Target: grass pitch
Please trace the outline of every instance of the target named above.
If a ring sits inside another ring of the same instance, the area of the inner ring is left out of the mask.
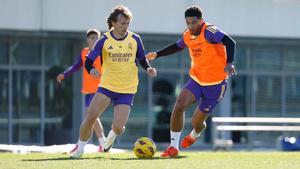
[[[150,159],[137,159],[131,151],[127,153],[123,153],[111,154],[107,153],[87,154],[79,159],[70,159],[68,155],[64,154],[20,154],[0,153],[0,169],[67,169],[78,168],[91,169],[95,168],[108,169],[300,169],[300,165],[299,161],[300,157],[300,153],[296,152],[292,153],[282,152],[181,152],[179,158],[167,159],[159,158],[160,152],[157,152],[154,158]]]

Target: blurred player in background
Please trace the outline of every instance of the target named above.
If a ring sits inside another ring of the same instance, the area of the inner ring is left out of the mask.
[[[65,71],[57,76],[57,82],[60,83],[66,78],[76,72],[84,65],[86,58],[88,54],[95,44],[100,37],[100,32],[96,29],[89,29],[86,34],[86,39],[88,46],[83,49],[78,57],[76,62],[70,67]],[[85,96],[85,104],[86,108],[89,106],[92,99],[98,88],[98,86],[100,82],[100,78],[95,78],[90,75],[89,74],[85,68],[86,67],[83,67],[82,74],[82,87],[81,91]],[[103,127],[99,119],[97,119],[94,126],[94,131],[99,142],[99,145],[98,152],[102,151],[102,146],[104,145],[105,137],[103,130]],[[100,57],[96,57],[94,64],[95,69],[97,69],[100,73],[101,71]],[[76,145],[73,150],[72,149],[70,153],[72,153],[77,149],[78,145]]]
[[[132,15],[128,8],[120,5],[113,9],[112,13],[108,16],[107,21],[109,31],[105,33],[95,46],[86,59],[85,64],[87,71],[94,77],[101,77],[101,81],[98,90],[93,99],[87,111],[87,115],[80,128],[80,136],[77,150],[73,153],[71,157],[80,157],[84,152],[84,148],[92,133],[93,125],[97,119],[107,108],[112,101],[114,105],[114,116],[111,129],[105,141],[103,149],[106,153],[112,147],[117,136],[123,133],[129,116],[135,93],[137,92],[138,80],[138,68],[136,62],[139,62],[143,69],[147,71],[147,74],[151,77],[156,76],[156,70],[150,66],[148,61],[145,57],[145,54],[142,42],[139,35],[129,31],[128,28],[132,18]],[[97,56],[101,56],[102,70],[102,75],[93,65]]]
[[[175,105],[172,111],[170,129],[171,141],[170,145],[161,156],[164,157],[176,157],[179,152],[178,146],[182,129],[184,124],[185,110],[192,104],[199,101],[199,105],[194,112],[191,123],[192,123],[193,130],[185,137],[181,143],[182,148],[188,148],[194,143],[206,127],[205,121],[217,104],[224,96],[227,86],[227,81],[228,75],[233,75],[236,73],[233,63],[235,52],[235,41],[229,36],[214,26],[205,22],[202,17],[202,11],[198,6],[193,6],[186,9],[185,13],[185,17],[187,28],[184,32],[182,38],[178,41],[156,52],[148,53],[146,57],[150,60],[156,59],[156,58],[173,54],[182,50],[187,47],[189,50],[191,61],[191,67],[189,72],[190,78],[177,98]]]

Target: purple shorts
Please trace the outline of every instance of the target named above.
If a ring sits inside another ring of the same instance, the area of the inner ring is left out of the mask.
[[[215,85],[207,86],[203,86],[199,84],[195,81],[193,79],[189,79],[189,80],[184,87],[186,89],[190,90],[193,94],[195,97],[196,101],[199,101],[199,109],[203,112],[210,113],[216,106],[220,100],[224,97],[227,87],[227,79],[226,79],[219,84]]]
[[[113,102],[114,106],[121,104],[125,104],[131,106],[133,106],[134,94],[126,94],[114,92],[104,88],[100,87],[99,87],[97,92],[100,93],[104,94],[105,95],[110,98],[111,98],[112,102]]]
[[[85,97],[85,106],[88,107],[90,105],[91,101],[94,96],[94,93],[90,94],[86,94]]]

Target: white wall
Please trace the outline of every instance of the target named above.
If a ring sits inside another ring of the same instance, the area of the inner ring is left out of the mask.
[[[300,17],[300,0],[197,0],[128,0],[126,1],[118,0],[31,0],[0,0],[0,29],[38,30],[67,31],[83,31],[91,27],[97,27],[103,31],[106,30],[106,18],[112,8],[118,4],[123,4],[127,6],[132,10],[134,17],[131,27],[132,31],[147,33],[166,33],[170,34],[177,33],[181,33],[185,28],[184,16],[184,11],[186,7],[192,4],[197,4],[201,6],[204,12],[204,17],[208,22],[213,23],[226,32],[233,35],[242,36],[273,37],[277,37],[300,38],[300,22],[298,21]]]
[[[210,22],[216,23],[220,27],[232,34],[244,36],[256,36],[279,37],[288,37],[293,38],[295,37],[300,38],[300,20],[299,22],[300,14],[300,0],[203,0],[203,3],[201,3],[205,13],[205,18]],[[215,4],[222,3],[219,5]]]
[[[0,0],[0,29],[16,29],[35,30],[40,29],[41,11],[40,6],[40,1],[38,0]]]

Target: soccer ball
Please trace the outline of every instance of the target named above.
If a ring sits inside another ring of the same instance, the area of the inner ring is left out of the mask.
[[[136,157],[141,158],[152,158],[154,155],[156,151],[156,146],[154,142],[150,138],[146,137],[141,137],[135,142],[133,150]]]

